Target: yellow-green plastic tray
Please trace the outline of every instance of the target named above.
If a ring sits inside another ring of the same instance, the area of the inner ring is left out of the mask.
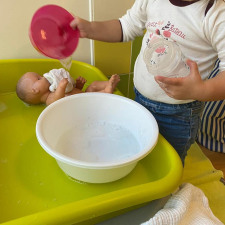
[[[75,224],[94,224],[95,222],[120,213],[126,210],[139,205],[165,196],[174,191],[179,184],[182,174],[182,164],[176,152],[167,142],[163,137],[159,136],[158,143],[155,148],[147,157],[140,161],[134,170],[126,177],[115,182],[104,184],[88,184],[73,180],[66,176],[57,165],[56,161],[43,150],[36,139],[35,128],[37,118],[45,106],[28,106],[18,99],[15,93],[15,89],[17,81],[23,73],[30,71],[34,71],[42,74],[54,68],[60,68],[61,64],[57,60],[45,59],[19,59],[17,60],[0,60],[0,164],[0,224],[11,225],[43,225],[50,224],[54,225]],[[75,77],[80,75],[85,77],[89,83],[95,80],[107,80],[106,76],[96,68],[85,63],[73,61],[71,71],[71,75]],[[118,90],[116,94],[121,94]]]

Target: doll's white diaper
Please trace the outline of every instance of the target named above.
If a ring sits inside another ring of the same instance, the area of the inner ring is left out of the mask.
[[[75,83],[73,79],[70,75],[69,72],[62,68],[58,69],[53,69],[46,73],[42,75],[48,80],[51,85],[50,84],[49,90],[52,92],[54,92],[58,86],[60,81],[64,78],[66,78],[68,79],[68,83],[65,92],[66,93],[70,92],[73,88]]]

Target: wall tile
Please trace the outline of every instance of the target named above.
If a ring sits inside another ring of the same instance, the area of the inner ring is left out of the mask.
[[[137,57],[140,51],[141,45],[142,45],[142,41],[143,37],[137,37],[132,43],[131,61],[130,70],[130,74],[128,86],[129,88],[127,97],[132,98],[130,99],[134,99],[135,98],[134,89],[133,79],[134,65]]]
[[[107,43],[99,42],[95,41],[95,66],[102,70],[104,74],[108,75],[118,73],[116,74],[125,73],[129,73],[130,65],[131,47],[131,43]]]
[[[92,0],[94,8],[93,7],[94,13],[94,19],[97,20],[101,20],[99,21],[111,19],[116,19],[124,15],[128,9],[132,6],[135,0],[96,0]]]
[[[118,73],[118,74],[123,73],[129,73],[130,68],[131,46],[131,42],[125,43],[107,43],[99,42],[95,41],[94,45],[95,53],[95,65],[103,71],[107,75]],[[100,21],[113,19],[117,19],[126,13],[127,9],[131,7],[134,1],[135,0],[113,0],[115,1],[109,0],[93,0],[93,4],[94,18],[92,18],[96,21]]]
[[[130,69],[132,73],[134,70],[134,65],[137,57],[140,51],[142,43],[143,35],[142,37],[138,37],[132,42],[132,46],[131,61],[131,69]]]

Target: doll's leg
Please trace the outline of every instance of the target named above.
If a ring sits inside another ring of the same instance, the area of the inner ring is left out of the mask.
[[[115,89],[117,85],[120,80],[120,79],[119,75],[112,75],[110,79],[108,80],[110,81],[95,81],[89,85],[89,86],[86,90],[86,92],[100,92],[109,93],[113,93],[113,92]]]

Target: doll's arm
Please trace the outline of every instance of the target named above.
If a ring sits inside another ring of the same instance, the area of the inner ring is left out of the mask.
[[[46,101],[46,105],[49,105],[57,100],[61,99],[61,98],[65,97],[65,91],[68,83],[68,79],[65,78],[61,80],[55,92],[51,93],[47,99]]]

